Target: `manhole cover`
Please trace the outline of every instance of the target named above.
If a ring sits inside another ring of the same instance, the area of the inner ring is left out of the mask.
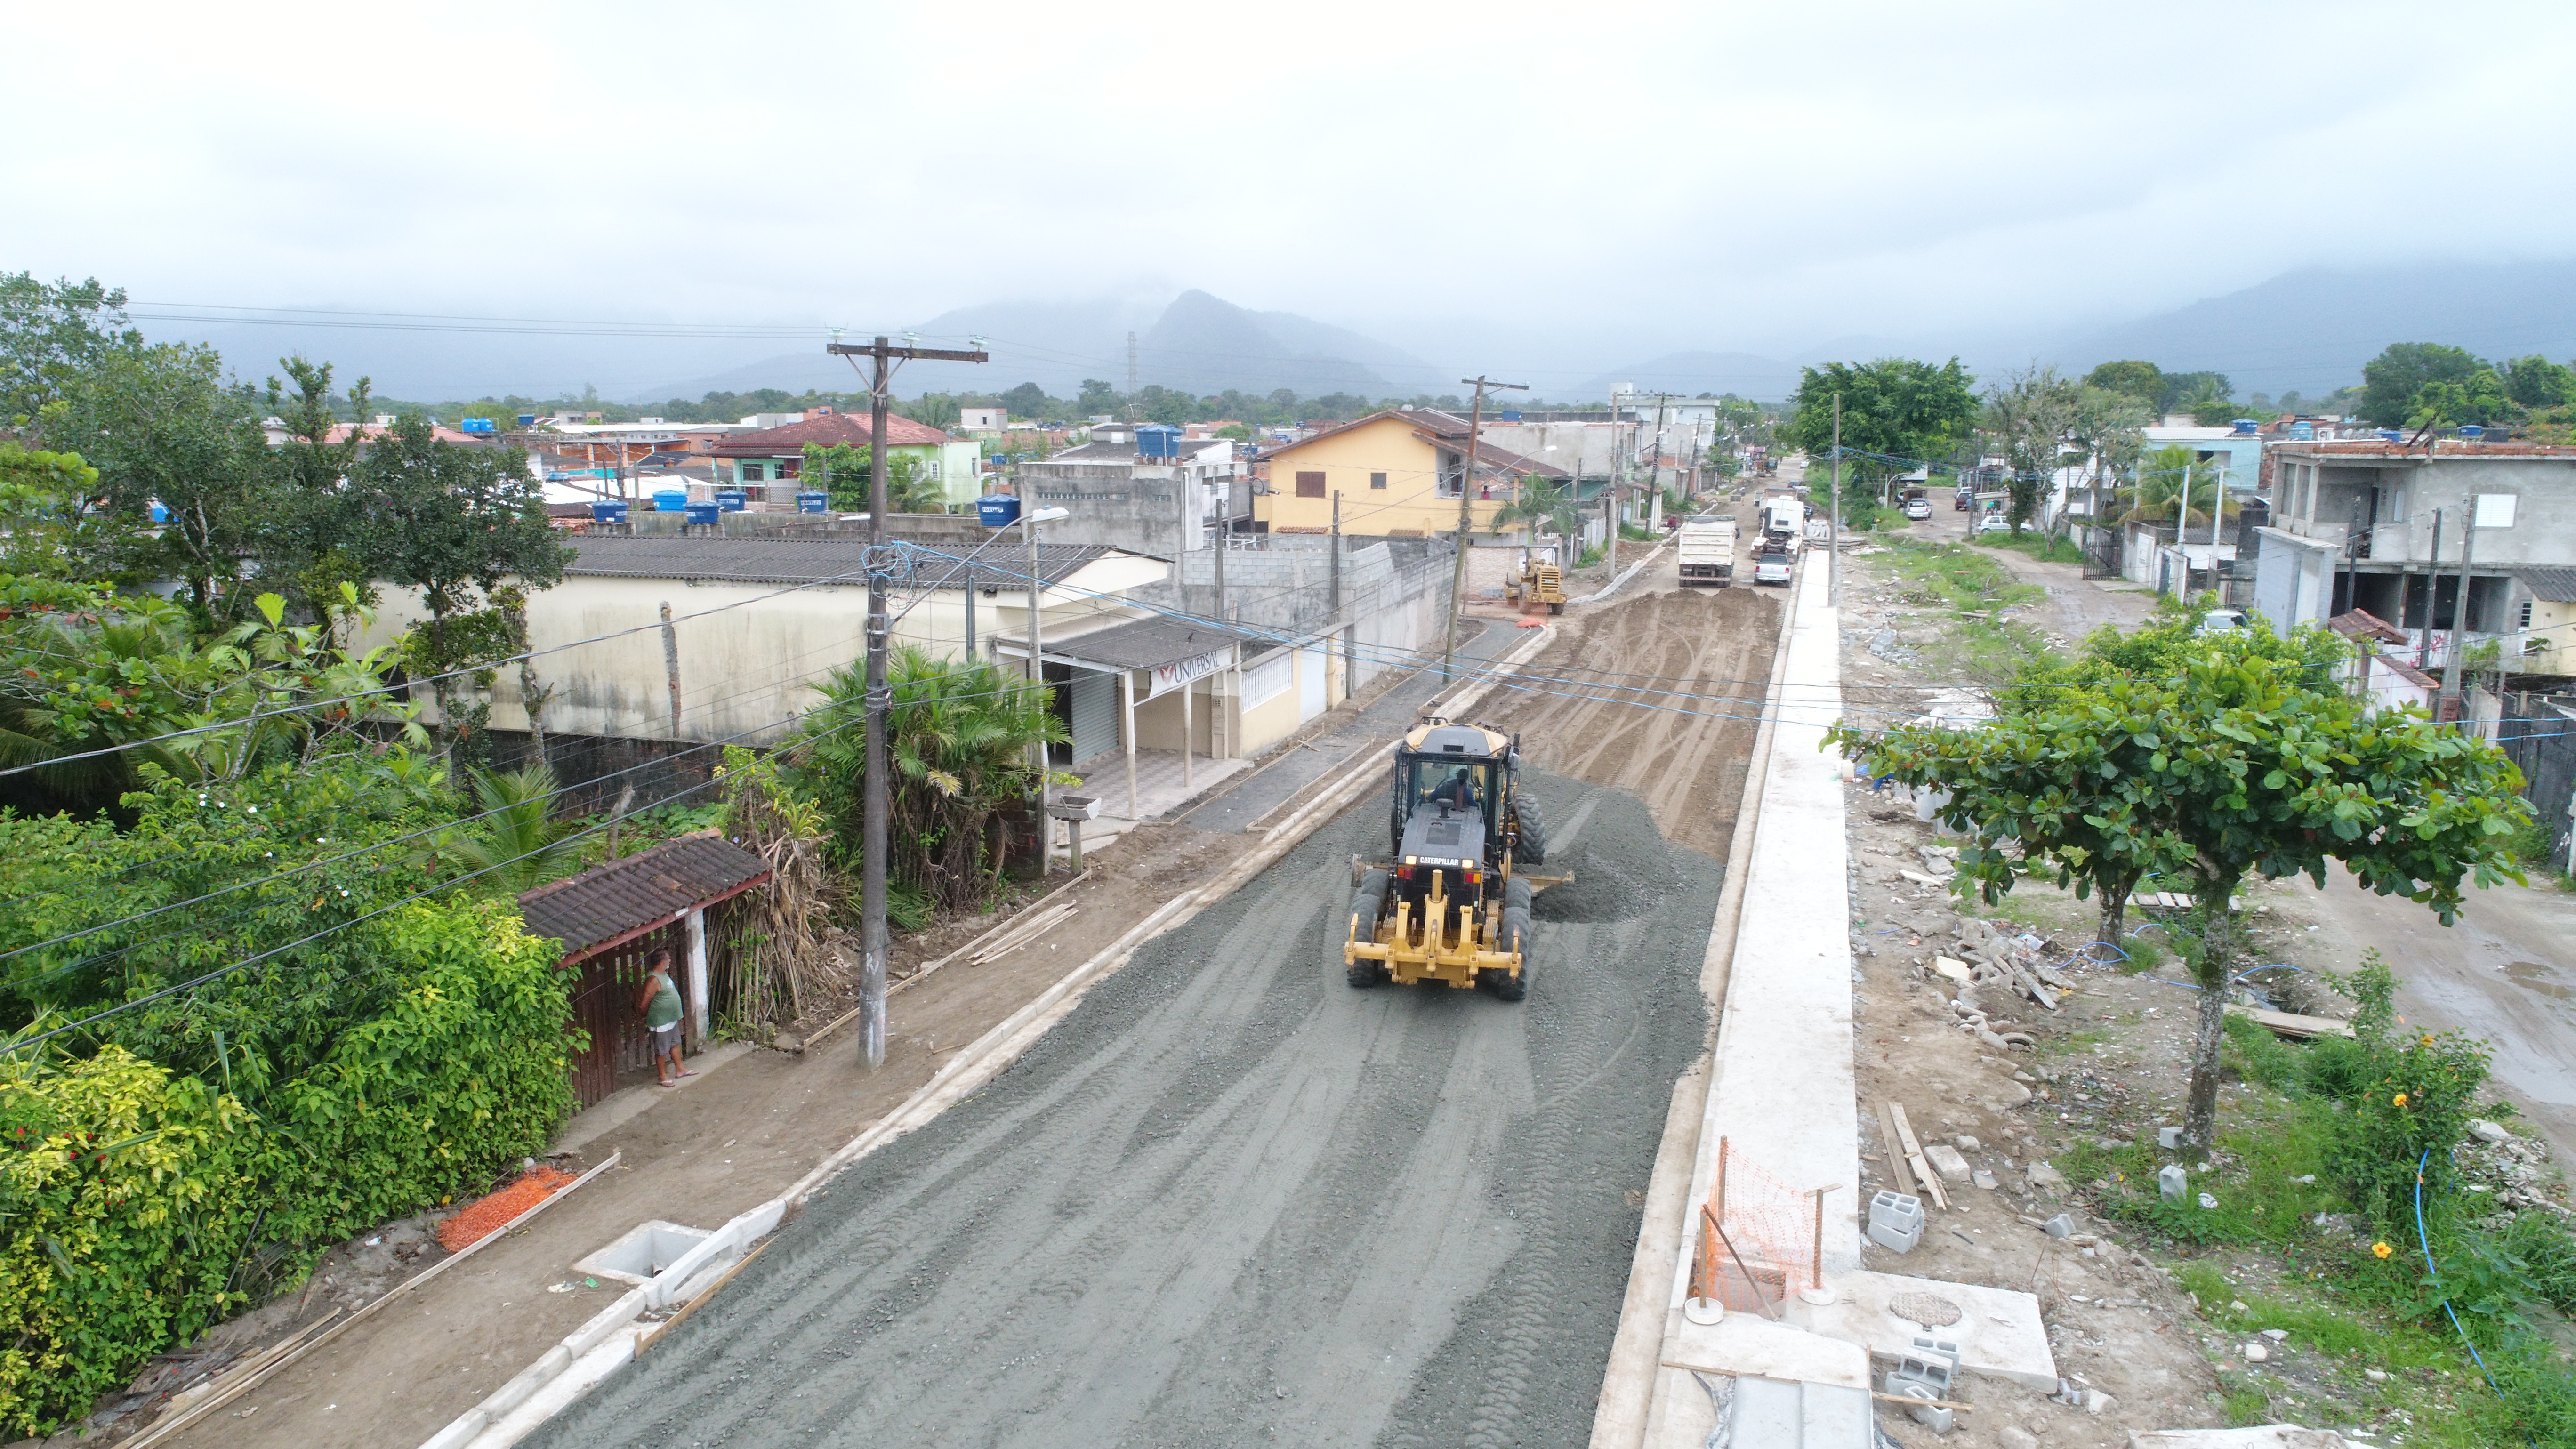
[[[1960,1306],[1944,1298],[1929,1293],[1909,1292],[1896,1295],[1889,1301],[1889,1310],[1893,1316],[1912,1321],[1928,1328],[1946,1326],[1961,1321],[1964,1313]]]

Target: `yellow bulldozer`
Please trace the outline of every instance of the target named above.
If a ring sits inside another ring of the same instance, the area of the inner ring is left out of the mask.
[[[1561,614],[1567,599],[1562,586],[1562,574],[1559,566],[1533,555],[1525,561],[1522,571],[1507,587],[1507,598],[1514,603],[1545,604],[1550,614]]]
[[[1481,986],[1506,1001],[1522,1001],[1528,989],[1532,899],[1536,891],[1572,878],[1527,875],[1519,866],[1544,864],[1546,841],[1538,805],[1520,789],[1518,738],[1487,727],[1430,717],[1407,734],[1394,755],[1390,825],[1391,860],[1352,859],[1354,892],[1344,953],[1347,980],[1355,988],[1434,981],[1460,988]]]

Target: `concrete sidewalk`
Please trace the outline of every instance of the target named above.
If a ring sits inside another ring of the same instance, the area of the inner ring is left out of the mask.
[[[2053,1383],[2056,1371],[2032,1295],[1869,1273],[1861,1269],[1859,1144],[1853,1056],[1853,967],[1842,761],[1819,746],[1842,709],[1838,610],[1827,600],[1828,570],[1802,567],[1774,697],[1771,726],[1732,944],[1712,940],[1711,959],[1725,986],[1701,1112],[1668,1125],[1641,1234],[1628,1311],[1613,1357],[1592,1442],[1597,1449],[1702,1445],[1725,1412],[1738,1432],[1761,1428],[1766,1446],[1870,1445],[1873,1359],[1904,1351],[1921,1326],[1896,1317],[1890,1300],[1930,1293],[1957,1312],[1942,1336],[1960,1343],[1966,1370]],[[1706,1246],[1721,1268],[1741,1258],[1756,1278],[1775,1276],[1766,1311],[1729,1310],[1717,1322],[1694,1322],[1684,1311],[1704,1227],[1703,1204],[1722,1214],[1730,1238]],[[1677,1119],[1696,1080],[1677,1088]],[[1641,1353],[1646,1336],[1657,1344],[1650,1364]]]

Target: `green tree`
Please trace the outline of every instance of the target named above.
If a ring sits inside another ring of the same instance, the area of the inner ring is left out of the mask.
[[[2209,524],[2208,499],[2216,489],[2216,463],[2202,464],[2193,448],[2176,444],[2159,448],[2141,459],[2125,496],[2127,506],[2118,523],[2175,521],[2181,529],[2204,528]],[[2233,500],[2223,500],[2221,517],[2234,517],[2241,509]]]
[[[2151,414],[2159,414],[2168,395],[2163,373],[2154,363],[2138,360],[2123,360],[2099,364],[2084,378],[2085,386],[2128,396],[2136,401]]]
[[[1542,530],[1564,537],[1575,536],[1581,529],[1580,512],[1570,485],[1562,481],[1532,477],[1521,481],[1516,497],[1497,510],[1492,521],[1492,532],[1499,534],[1517,526],[1530,526],[1533,535]]]
[[[2043,491],[2058,469],[2076,422],[2082,387],[2058,375],[2053,368],[2037,365],[2012,374],[1987,390],[1978,428],[2008,460],[2009,522],[2016,537],[2035,516]]]
[[[275,516],[275,467],[249,393],[224,381],[220,357],[212,348],[163,344],[109,350],[70,382],[66,398],[55,410],[49,434],[80,450],[99,469],[102,506],[136,525],[143,523],[156,502],[167,512],[166,522],[138,542],[130,564],[152,576],[181,581],[200,620],[217,622],[223,593],[268,546]]]
[[[2196,424],[2203,426],[2222,426],[2228,424],[2243,408],[2232,398],[2232,389],[2223,373],[2188,374],[2189,381],[2183,390],[2170,401],[2170,410],[2189,414]]]
[[[2358,413],[2362,420],[2381,427],[2403,427],[2427,384],[2464,381],[2480,367],[2478,359],[2464,349],[2433,343],[2393,343],[2364,367],[2364,385]]]
[[[1020,384],[1001,394],[1000,403],[1008,412],[1011,417],[1035,420],[1052,418],[1060,414],[1063,405],[1047,395],[1039,385],[1032,381]]]
[[[140,348],[142,334],[126,326],[126,292],[104,286],[95,277],[76,284],[65,278],[48,284],[22,272],[0,274],[0,428],[33,428],[36,438],[43,438],[47,408],[63,400],[79,378],[114,351]]]
[[[1970,433],[1979,409],[1972,378],[1954,357],[1941,366],[1911,359],[1887,358],[1864,364],[1836,363],[1804,369],[1781,438],[1819,461],[1829,458],[1834,436],[1834,398],[1841,396],[1842,439],[1845,449],[1915,460],[1941,460]],[[1846,478],[1865,480],[1872,489],[1881,477],[1906,468],[1875,458],[1859,457],[1846,462]]]
[[[838,443],[826,446],[807,443],[800,477],[808,487],[821,487],[830,494],[831,507],[842,512],[866,512],[871,506],[873,446]],[[943,512],[947,506],[942,486],[929,479],[917,456],[896,450],[887,459],[887,508],[889,514]]]
[[[1122,410],[1126,399],[1108,382],[1097,379],[1083,379],[1076,402],[1076,410],[1085,417],[1116,413]]]
[[[582,869],[585,848],[573,823],[550,818],[552,800],[558,792],[558,779],[550,768],[539,763],[512,772],[472,771],[469,778],[480,816],[440,836],[441,847],[476,878],[467,885],[474,893],[513,897]]]
[[[2469,424],[2488,425],[2519,420],[2524,411],[2512,400],[2506,380],[2490,367],[2481,365],[2461,379],[2428,381],[2409,403],[2404,426],[2414,429],[2452,427]]]
[[[965,908],[980,899],[998,876],[1004,852],[990,836],[994,812],[1036,791],[1032,746],[1070,738],[1049,706],[1049,692],[988,660],[945,660],[914,644],[898,644],[889,658],[888,680],[893,692],[887,736],[891,764],[888,875],[893,882],[947,908]],[[856,663],[835,670],[821,685],[825,700],[807,715],[792,751],[798,776],[824,808],[841,865],[855,870],[862,861],[865,670]]]
[[[1873,736],[1839,725],[1827,741],[1908,785],[1951,791],[1943,819],[1976,839],[1961,851],[1959,890],[1998,900],[2025,873],[2096,882],[2131,870],[2193,881],[2199,935],[2189,954],[2201,996],[2185,1128],[2201,1151],[2214,1139],[2224,1000],[2242,955],[2231,900],[2246,879],[2307,875],[2322,887],[2330,864],[2339,861],[2370,889],[2424,903],[2446,927],[2460,912],[2464,879],[2482,888],[2521,878],[2509,842],[2532,818],[2519,773],[2496,747],[2402,711],[2375,711],[2338,689],[2313,687],[2305,664],[2268,657],[2266,646],[2232,632],[2199,640],[2176,672],[2161,678],[2123,677],[2004,713],[1993,723],[1967,731],[1905,726]]]
[[[2576,371],[2535,354],[2502,364],[2510,400],[2521,408],[2537,411],[2557,407],[2576,400]]]

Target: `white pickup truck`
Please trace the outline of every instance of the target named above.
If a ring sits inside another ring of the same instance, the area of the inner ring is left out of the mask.
[[[1731,517],[1699,516],[1682,521],[1676,536],[1680,583],[1684,585],[1712,585],[1722,588],[1731,586],[1737,536],[1737,523]]]
[[[1794,567],[1792,556],[1783,549],[1767,549],[1757,557],[1753,577],[1757,585],[1774,584],[1786,586],[1792,582]]]

